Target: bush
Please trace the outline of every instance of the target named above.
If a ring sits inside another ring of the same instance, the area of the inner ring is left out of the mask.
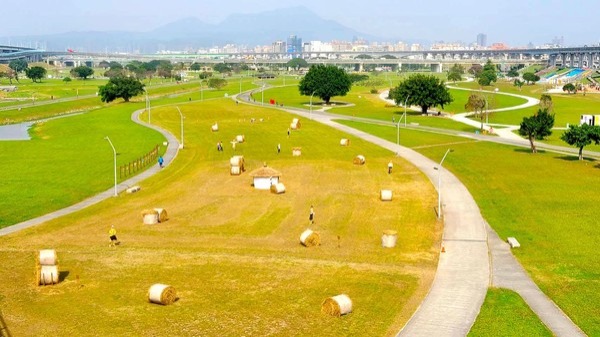
[[[371,94],[378,94],[378,90],[376,88],[372,88],[370,91]]]

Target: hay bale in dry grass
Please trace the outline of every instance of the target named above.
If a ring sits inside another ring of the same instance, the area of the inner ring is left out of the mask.
[[[285,187],[283,183],[272,184],[270,190],[272,193],[279,194],[285,193]]]
[[[366,162],[366,158],[362,155],[358,155],[353,159],[353,163],[356,165],[364,165]]]
[[[393,230],[385,230],[383,233],[381,240],[382,240],[382,247],[387,248],[391,248],[395,247],[397,240],[397,231]]]
[[[345,138],[342,138],[340,141],[340,145],[343,146],[349,146],[350,144],[350,140]]]
[[[230,165],[232,166],[236,166],[243,167],[244,165],[244,157],[239,155],[238,156],[234,156],[231,158],[230,159]]]
[[[211,131],[213,132],[217,132],[219,129],[218,125],[216,122],[215,124],[211,126]]]
[[[237,135],[235,139],[238,143],[244,143],[245,141],[245,136],[243,135]]]
[[[50,266],[51,265],[42,265],[37,267],[37,272],[36,279],[37,285],[51,285],[59,283],[59,273],[58,266],[54,265]]]
[[[173,303],[177,300],[177,296],[176,292],[174,288],[168,285],[162,284],[153,284],[149,289],[148,294],[148,298],[149,302],[159,304],[165,305],[169,305]]]
[[[392,201],[393,194],[391,190],[381,190],[380,193],[380,197],[381,201]]]
[[[240,175],[241,173],[241,168],[238,166],[231,166],[230,171],[230,175]]]
[[[159,219],[159,215],[157,211],[153,209],[142,210],[143,222],[146,225],[152,225],[157,224]]]
[[[296,130],[301,128],[301,124],[299,119],[298,118],[294,118],[291,124],[290,123],[290,127],[292,130]]]
[[[309,247],[320,245],[320,235],[317,233],[309,229],[307,229],[301,234],[300,239],[300,241],[304,246]]]
[[[292,155],[295,156],[301,156],[302,150],[301,152],[301,147],[296,147],[292,149]]]
[[[38,260],[38,264],[40,265],[53,266],[58,264],[58,260],[56,252],[54,249],[44,249],[46,250],[41,250],[39,251]]]
[[[154,209],[158,214],[158,222],[164,222],[169,219],[168,218],[167,212],[165,209],[161,208],[154,208]]]
[[[352,302],[350,298],[344,294],[339,295],[335,296],[325,299],[322,305],[321,311],[326,314],[331,316],[338,317],[350,313],[352,310]]]

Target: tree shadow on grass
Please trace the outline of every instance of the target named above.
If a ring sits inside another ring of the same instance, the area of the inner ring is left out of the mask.
[[[575,155],[568,156],[568,155],[556,157],[559,159],[566,161],[573,162],[580,161],[578,155],[574,154]],[[584,157],[582,161],[583,162],[591,163],[595,163],[598,161],[596,160],[597,159]],[[600,163],[596,165],[594,166],[596,167],[600,167]]]
[[[530,148],[516,148],[515,147],[514,152],[522,153],[533,154]],[[537,152],[538,153],[542,154],[543,153],[547,153],[545,152],[547,151],[538,149]]]

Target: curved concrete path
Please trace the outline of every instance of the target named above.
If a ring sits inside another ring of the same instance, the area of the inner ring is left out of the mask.
[[[42,216],[32,219],[7,227],[0,229],[0,236],[2,236],[52,220],[67,214],[75,212],[95,204],[103,200],[114,197],[114,187],[111,188],[97,195],[91,197],[71,206],[64,208]],[[138,116],[144,109],[133,112],[131,119],[136,123],[151,128],[161,133],[167,138],[168,144],[167,149],[163,157],[165,161],[164,166],[168,166],[178,154],[179,144],[178,140],[171,134],[165,130],[156,126],[139,121]],[[156,164],[143,172],[127,180],[123,181],[116,186],[119,193],[147,178],[163,170]],[[107,144],[107,151],[110,151],[110,149]]]
[[[438,174],[441,174],[441,195],[444,223],[442,243],[446,253],[441,253],[434,281],[429,292],[417,310],[403,329],[399,332],[397,336],[466,336],[478,315],[489,286],[509,288],[520,294],[526,302],[550,330],[557,336],[586,336],[583,332],[539,289],[515,258],[506,242],[502,241],[482,217],[478,207],[466,187],[452,174],[444,168],[439,171],[432,169],[439,165],[426,157],[410,149],[344,125],[336,123],[332,119],[356,119],[346,116],[334,115],[319,111],[309,113],[302,109],[286,108],[285,111],[319,122],[386,148],[409,161],[425,174],[437,189]]]

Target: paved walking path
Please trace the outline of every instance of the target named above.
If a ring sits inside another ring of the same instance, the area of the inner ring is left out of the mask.
[[[426,157],[412,150],[347,126],[336,123],[331,119],[357,119],[348,116],[334,115],[321,111],[309,113],[302,109],[286,108],[285,111],[325,124],[388,149],[409,161],[425,174],[437,189],[438,174],[441,174],[441,195],[444,223],[442,244],[446,253],[441,253],[435,277],[429,292],[413,316],[397,336],[466,336],[478,315],[489,286],[504,287],[516,291],[556,336],[586,336],[534,283],[510,251],[508,244],[502,241],[482,217],[477,205],[467,189],[455,176],[445,169],[433,170],[439,165]],[[515,140],[503,140],[510,143]]]
[[[7,227],[0,229],[0,236],[2,236],[52,220],[57,218],[80,210],[114,196],[114,187],[97,195],[91,197],[71,206],[64,208],[42,216],[32,219]],[[138,110],[133,113],[131,118],[134,122],[156,130],[162,134],[167,138],[168,144],[166,152],[163,156],[165,161],[163,166],[168,166],[177,155],[179,147],[179,143],[176,138],[165,130],[138,120],[138,116],[144,110]],[[156,163],[154,165],[140,174],[118,184],[117,189],[119,193],[147,178],[158,173],[162,170]],[[107,151],[111,150],[107,143]]]

